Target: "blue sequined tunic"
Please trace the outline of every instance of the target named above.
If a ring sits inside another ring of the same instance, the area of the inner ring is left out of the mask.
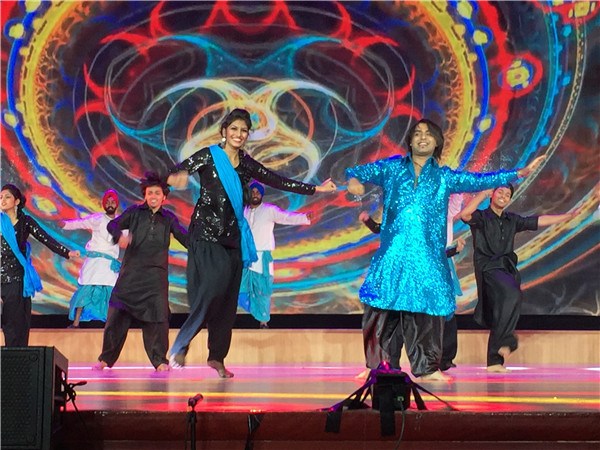
[[[383,191],[383,214],[380,238],[380,247],[373,257],[368,273],[359,293],[361,302],[382,309],[425,313],[438,316],[447,316],[455,311],[455,299],[448,261],[445,254],[447,209],[450,194],[460,192],[474,192],[492,188],[511,181],[517,178],[517,171],[502,171],[484,174],[456,171],[444,166],[440,167],[432,157],[425,164],[417,180],[410,155],[405,157],[393,157],[345,170],[347,178],[355,177],[362,183],[370,182],[381,187]]]

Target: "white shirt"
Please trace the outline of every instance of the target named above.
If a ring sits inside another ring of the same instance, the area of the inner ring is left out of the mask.
[[[95,213],[84,218],[65,221],[64,230],[88,230],[92,233],[91,238],[86,245],[86,250],[100,252],[118,259],[119,253],[119,248],[117,244],[113,244],[112,237],[107,230],[107,225],[112,219],[104,213]],[[81,268],[78,280],[79,285],[97,285],[114,286],[116,282],[118,274],[110,269],[111,261],[105,258],[86,258]]]
[[[448,210],[447,221],[447,241],[446,246],[450,245],[453,241],[453,225],[454,217],[461,211],[463,202],[463,194],[452,194],[449,198]]]
[[[286,211],[273,204],[266,203],[262,203],[254,209],[247,205],[244,210],[244,215],[250,226],[254,239],[259,260],[252,264],[249,269],[262,274],[263,265],[262,260],[262,252],[267,251],[272,251],[275,249],[274,228],[274,224],[293,225],[306,225],[311,223],[306,214]],[[270,263],[269,268],[270,274],[274,275],[273,263]]]

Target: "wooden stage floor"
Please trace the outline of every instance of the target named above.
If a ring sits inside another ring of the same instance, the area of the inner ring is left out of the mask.
[[[309,449],[478,448],[546,448],[549,442],[553,448],[600,448],[600,369],[596,367],[572,366],[526,366],[508,365],[512,372],[507,374],[488,374],[482,366],[462,365],[447,372],[455,378],[452,382],[422,382],[424,387],[452,405],[457,411],[451,411],[431,395],[423,394],[428,411],[417,411],[414,402],[406,414],[396,413],[396,433],[392,436],[381,437],[380,412],[370,409],[344,411],[339,433],[325,433],[326,409],[344,399],[363,383],[355,377],[363,368],[356,365],[230,365],[236,377],[220,380],[212,369],[198,364],[160,374],[147,365],[124,364],[102,371],[94,371],[89,364],[70,364],[68,382],[88,381],[86,385],[76,387],[76,404],[82,415],[76,415],[72,404],[68,403],[61,448],[96,448],[111,449],[182,448],[185,440],[188,399],[201,392],[203,399],[196,405],[198,449]],[[402,447],[396,447],[402,433]]]
[[[90,365],[70,365],[68,382],[88,381],[86,385],[77,387],[77,405],[80,410],[186,411],[188,399],[201,392],[204,398],[196,407],[196,411],[226,412],[271,411],[311,411],[338,403],[364,383],[355,377],[363,368],[356,366],[229,366],[236,376],[231,379],[220,379],[213,369],[202,366],[191,366],[166,372],[156,372],[149,366],[119,366],[101,371],[91,370]],[[600,369],[583,367],[522,367],[508,365],[512,372],[507,374],[489,374],[482,366],[467,366],[450,369],[447,373],[455,379],[451,382],[424,382],[419,384],[464,412],[537,411],[572,412],[577,411],[600,412]],[[445,409],[444,405],[427,394],[422,394],[429,410]]]

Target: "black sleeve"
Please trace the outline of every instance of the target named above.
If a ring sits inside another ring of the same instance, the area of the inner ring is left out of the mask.
[[[377,222],[375,222],[370,216],[364,223],[369,229],[372,233],[379,234],[381,230],[381,224]]]
[[[131,206],[124,211],[121,215],[110,221],[107,225],[107,230],[113,238],[113,243],[117,244],[122,234],[122,230],[129,229],[131,222],[132,214],[137,210],[137,206]]]
[[[478,209],[473,212],[471,216],[471,220],[467,221],[463,220],[463,222],[473,228],[481,228],[482,225],[484,220],[483,217],[483,211],[479,209]]]
[[[169,173],[176,173],[182,171],[187,171],[190,175],[200,170],[204,167],[206,167],[210,160],[211,156],[208,146],[196,152],[188,158],[176,165],[172,167],[169,171]]]
[[[175,215],[171,213],[172,218],[171,221],[171,232],[176,240],[182,244],[187,250],[188,247],[188,232],[186,228],[182,226]]]
[[[315,192],[316,186],[287,178],[279,175],[263,166],[263,165],[246,154],[245,154],[240,159],[240,163],[244,165],[244,171],[251,177],[262,183],[274,188],[285,191],[292,192],[304,195],[313,195]]]
[[[52,251],[57,254],[69,260],[69,250],[50,236],[48,234],[33,218],[28,215],[24,215],[26,226],[29,232],[33,237]]]
[[[454,246],[450,247],[447,247],[445,251],[447,257],[450,258],[451,258],[458,254],[457,248],[455,244]]]
[[[516,221],[516,232],[529,231],[536,231],[538,228],[538,216],[525,217],[515,214],[514,214]]]

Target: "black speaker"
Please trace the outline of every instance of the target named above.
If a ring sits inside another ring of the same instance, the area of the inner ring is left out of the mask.
[[[375,382],[372,386],[372,403],[373,409],[384,411],[385,410],[405,410],[410,408],[410,398],[412,382],[407,374],[399,370],[375,370],[373,374],[375,378]]]
[[[10,348],[4,347],[0,349],[1,361],[1,449],[47,450],[52,448],[52,436],[62,424],[62,414],[65,408],[66,398],[63,383],[67,381],[68,361],[55,347],[18,347]]]

